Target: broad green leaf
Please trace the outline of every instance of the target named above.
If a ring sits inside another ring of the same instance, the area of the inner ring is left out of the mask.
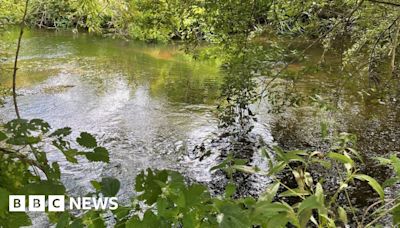
[[[220,222],[219,227],[222,228],[240,228],[249,227],[251,224],[247,213],[243,210],[237,205],[232,203],[226,202],[224,202],[218,205],[217,206],[219,211],[222,215],[222,219]]]
[[[32,225],[32,223],[28,215],[24,212],[12,212],[14,213],[9,213],[5,219],[0,219],[0,225],[4,227],[6,227],[15,228],[24,226],[28,226]],[[4,223],[4,226],[3,225]]]
[[[84,228],[83,222],[82,219],[78,218],[80,219],[76,219],[70,224],[69,228]]]
[[[63,153],[67,160],[68,161],[72,163],[78,163],[77,159],[75,157],[78,153],[79,152],[75,149],[70,149],[66,150],[63,150]]]
[[[69,213],[67,212],[63,212],[57,223],[56,228],[65,228],[69,227],[70,217]]]
[[[78,143],[80,145],[87,148],[95,148],[97,146],[97,142],[95,138],[90,134],[86,132],[82,132],[78,138],[76,140]]]
[[[111,197],[116,196],[120,188],[120,183],[118,179],[109,177],[102,178],[102,181],[100,182],[101,188],[100,192],[104,194],[103,195],[107,197]]]
[[[272,201],[275,197],[277,193],[281,183],[277,182],[273,184],[272,184],[267,188],[265,192],[260,195],[259,200],[260,201],[272,202]]]
[[[94,152],[89,152],[81,153],[79,154],[85,155],[88,160],[91,161],[100,161],[108,163],[109,161],[109,154],[108,150],[103,147],[96,147],[94,150]]]
[[[343,155],[338,153],[333,152],[329,152],[327,156],[332,159],[339,161],[346,164],[347,163],[351,165],[352,166],[354,166],[354,161],[348,156]]]
[[[316,209],[321,208],[321,201],[320,203],[315,195],[314,195],[312,196],[311,196],[302,201],[299,206],[298,213],[300,213],[305,210],[310,209]]]
[[[26,195],[64,195],[65,191],[65,189],[64,185],[45,180],[42,181],[38,183],[32,183],[25,185],[25,187],[20,192]]]
[[[236,187],[234,183],[229,183],[226,185],[225,192],[225,196],[226,198],[230,198],[235,192],[236,191]]]
[[[126,224],[126,228],[150,228],[155,227],[153,228],[162,227],[159,219],[152,211],[148,210],[144,213],[143,220],[139,220],[141,219],[137,216],[136,215],[131,218]]]
[[[383,199],[384,201],[384,192],[380,184],[373,178],[367,175],[363,174],[358,174],[354,175],[354,178],[358,179],[362,181],[367,181],[370,186],[378,193],[382,201]]]
[[[251,216],[256,217],[258,216],[263,217],[270,217],[280,212],[289,212],[289,210],[288,206],[281,203],[276,202],[272,203],[265,201],[258,201],[254,207],[253,215]]]

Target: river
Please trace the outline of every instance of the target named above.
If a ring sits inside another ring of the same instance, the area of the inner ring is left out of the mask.
[[[182,52],[179,44],[158,45],[103,37],[81,33],[62,31],[26,30],[23,38],[18,75],[18,102],[23,119],[41,118],[49,122],[53,129],[68,126],[73,129],[75,138],[82,131],[90,132],[98,138],[101,145],[109,148],[111,160],[109,164],[87,162],[82,159],[78,165],[69,164],[60,153],[49,153],[50,160],[59,161],[62,169],[62,179],[71,195],[83,195],[91,190],[90,181],[105,176],[113,176],[121,180],[122,186],[119,195],[120,200],[127,202],[134,193],[133,188],[134,178],[139,171],[148,168],[177,170],[196,181],[209,182],[212,178],[208,169],[216,164],[216,154],[202,161],[195,159],[191,151],[205,142],[211,144],[213,138],[217,137],[218,121],[215,112],[223,80],[219,66],[215,61],[195,60]],[[268,144],[275,142],[288,149],[326,149],[324,141],[320,139],[319,117],[327,120],[333,128],[358,134],[360,143],[360,149],[367,165],[363,171],[383,181],[389,175],[387,169],[380,169],[369,157],[399,152],[400,128],[399,106],[395,101],[384,101],[366,96],[368,91],[361,90],[363,83],[358,77],[347,78],[343,88],[336,94],[334,90],[343,79],[337,70],[311,73],[297,83],[297,93],[304,95],[311,95],[317,92],[323,96],[336,100],[339,108],[334,114],[317,114],[319,109],[309,104],[277,114],[269,114],[267,104],[255,105],[258,119],[253,134]],[[11,82],[11,70],[18,29],[10,29],[0,37],[0,52],[2,64],[0,83],[8,87]],[[316,47],[307,54],[311,57],[305,62],[289,65],[289,71],[296,72],[308,64],[315,64],[321,54],[321,48]],[[15,117],[10,97],[6,99],[4,105],[0,110],[0,120],[4,122]],[[356,203],[367,206],[370,192],[367,185],[354,190]],[[331,64],[337,64],[337,59],[329,56]]]

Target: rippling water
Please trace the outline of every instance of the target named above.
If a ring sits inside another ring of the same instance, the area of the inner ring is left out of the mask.
[[[191,159],[187,152],[204,141],[213,137],[217,129],[217,121],[214,113],[222,78],[215,63],[194,61],[181,52],[178,45],[151,45],[135,42],[96,37],[86,34],[73,34],[66,32],[51,32],[31,30],[24,35],[18,75],[19,93],[18,101],[22,118],[41,118],[49,122],[53,128],[68,126],[74,130],[75,137],[79,131],[87,131],[96,135],[103,146],[109,148],[111,159],[110,164],[81,162],[77,165],[68,164],[60,153],[49,154],[49,159],[60,161],[64,182],[71,193],[81,195],[90,191],[90,180],[105,176],[114,176],[122,180],[121,200],[127,201],[132,194],[134,178],[139,171],[148,167],[176,169],[199,181],[209,181],[211,177],[208,171],[214,160],[215,156],[201,162]],[[11,67],[16,31],[11,30],[1,38],[9,54],[3,65]],[[9,99],[0,112],[0,119],[5,121],[14,117],[11,101]],[[271,136],[263,129],[267,126],[260,122],[255,128],[264,139],[270,140]],[[11,78],[2,78],[1,83],[7,84],[11,83]]]

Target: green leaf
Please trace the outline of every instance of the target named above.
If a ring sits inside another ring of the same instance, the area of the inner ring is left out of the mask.
[[[0,217],[4,216],[8,211],[8,207],[9,199],[8,199],[10,194],[6,189],[2,188],[0,188]]]
[[[56,130],[48,136],[52,137],[57,136],[55,137],[67,136],[71,134],[72,132],[72,131],[70,127],[63,127],[65,128],[61,128]]]
[[[70,226],[68,226],[70,221],[70,216],[68,212],[64,212],[59,219],[57,223],[57,224],[56,228],[66,228]]]
[[[101,193],[103,193],[103,195],[107,197],[111,197],[116,196],[120,188],[120,181],[117,179],[109,177],[102,178],[102,181],[100,182],[101,188]]]
[[[106,227],[103,219],[100,215],[98,211],[90,211],[86,213],[83,218],[83,224],[85,224],[87,228],[104,228]]]
[[[395,226],[399,224],[400,224],[400,207],[398,199],[396,202],[398,206],[393,209],[392,211],[393,221],[393,225],[395,225]]]
[[[232,203],[226,202],[221,202],[223,203],[218,203],[217,206],[221,214],[222,218],[219,225],[220,228],[240,228],[249,227],[251,224],[247,213],[243,210],[237,205]]]
[[[281,197],[288,197],[299,196],[297,197],[303,196],[310,195],[310,192],[307,191],[303,189],[299,189],[298,188],[294,189],[291,189],[284,192],[278,195]]]
[[[298,213],[300,213],[305,210],[310,209],[316,209],[321,208],[322,205],[321,204],[318,200],[318,198],[314,195],[312,196],[311,196],[302,201],[299,206]]]
[[[358,174],[354,175],[354,178],[358,179],[362,181],[367,181],[370,186],[378,193],[382,201],[383,199],[384,201],[384,192],[380,184],[373,178],[367,175],[363,174]]]
[[[248,166],[244,165],[233,165],[232,168],[239,171],[250,174],[262,174],[260,175],[264,174],[264,173],[260,171],[257,167]]]
[[[80,135],[76,140],[78,143],[80,145],[87,148],[95,148],[97,146],[97,142],[95,138],[90,134],[86,132],[82,132]]]
[[[155,203],[161,194],[162,192],[161,188],[157,181],[159,182],[166,183],[168,179],[168,172],[164,170],[162,171],[157,171],[153,172],[151,169],[147,169],[147,176],[143,170],[138,176],[136,176],[135,186],[135,190],[138,192],[142,192],[142,194],[138,196],[138,199],[143,200],[145,200],[146,205],[151,205]]]
[[[277,163],[272,167],[269,168],[271,168],[268,173],[267,175],[269,176],[278,174],[279,173],[287,166],[287,163],[283,162],[285,161],[281,161]]]
[[[126,228],[153,228],[162,227],[159,219],[152,211],[148,210],[144,213],[143,220],[139,220],[141,219],[137,216],[136,215],[134,216],[129,220],[128,221],[126,225]]]
[[[5,221],[0,221],[0,224],[5,224],[4,228],[5,227],[13,227],[11,228],[17,227],[28,226],[32,225],[32,223],[28,215],[24,212],[16,212],[12,213],[9,213]]]
[[[225,196],[226,198],[230,198],[235,192],[236,191],[236,187],[234,183],[228,183],[225,189]]]
[[[78,163],[77,159],[75,157],[78,153],[79,152],[75,149],[67,149],[69,150],[64,150],[62,151],[67,161],[71,162],[72,163]]]
[[[64,185],[45,180],[42,181],[38,183],[32,183],[25,185],[21,192],[22,193],[26,195],[64,195],[65,193],[65,189]]]
[[[281,183],[277,182],[268,187],[265,192],[260,195],[259,200],[260,201],[272,202],[272,201],[276,195],[280,186],[280,184]]]
[[[0,141],[2,141],[8,138],[7,137],[7,136],[4,132],[0,131]]]
[[[339,206],[338,208],[338,212],[339,218],[345,225],[348,223],[348,219],[347,214],[344,208]]]
[[[77,219],[73,221],[69,227],[70,228],[84,228],[83,222],[82,219]]]
[[[91,161],[96,161],[109,162],[109,153],[107,149],[103,147],[96,147],[94,150],[94,152],[90,152],[82,153],[81,154],[85,155],[88,160]]]
[[[346,163],[352,165],[350,166],[354,166],[354,161],[348,156],[343,155],[338,153],[333,152],[329,152],[327,156],[332,159],[339,161],[346,164]]]

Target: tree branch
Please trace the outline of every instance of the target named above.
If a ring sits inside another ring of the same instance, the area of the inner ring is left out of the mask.
[[[29,0],[26,0],[26,2],[23,16],[20,27],[20,33],[18,39],[17,48],[14,62],[13,75],[12,90],[13,94],[13,98],[14,106],[17,118],[19,119],[21,118],[20,115],[17,103],[16,84],[16,79],[18,67],[17,68],[18,62],[18,58],[20,50],[21,42],[24,30],[25,25],[25,21],[27,13],[27,11]]]
[[[31,159],[26,155],[14,150],[4,148],[0,148],[0,153],[9,155],[10,156],[17,158],[21,161],[26,163],[34,167],[36,167],[42,170],[43,170],[43,166],[40,164],[35,160]]]
[[[398,7],[400,7],[400,3],[396,3],[384,1],[376,0],[367,0],[374,3],[377,3],[382,4]]]

